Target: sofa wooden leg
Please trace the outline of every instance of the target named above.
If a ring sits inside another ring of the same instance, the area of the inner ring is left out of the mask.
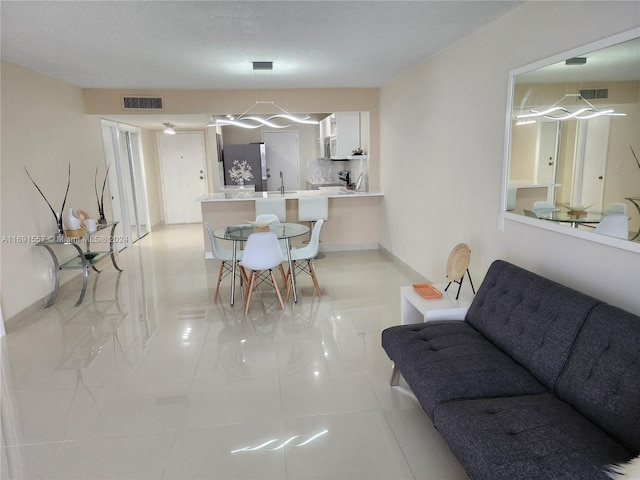
[[[399,385],[400,375],[401,375],[400,371],[394,363],[394,365],[392,375],[390,381],[390,386],[397,386]]]

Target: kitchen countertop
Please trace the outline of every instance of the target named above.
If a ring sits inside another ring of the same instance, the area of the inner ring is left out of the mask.
[[[196,200],[199,202],[210,202],[233,201],[254,200],[257,198],[284,198],[287,200],[295,200],[305,196],[317,196],[324,195],[330,198],[376,197],[383,196],[383,193],[378,191],[358,191],[348,190],[342,187],[322,187],[318,190],[306,190],[286,191],[284,195],[277,191],[260,192],[232,190],[203,195]]]

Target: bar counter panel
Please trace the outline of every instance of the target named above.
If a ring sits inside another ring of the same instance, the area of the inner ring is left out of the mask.
[[[303,191],[285,193],[288,222],[297,222],[298,214],[298,200],[301,196],[324,195],[329,196],[329,210],[328,221],[324,223],[321,234],[321,250],[328,251],[367,249],[377,249],[380,239],[380,218],[384,195],[378,192],[336,193],[325,193],[315,190]],[[198,199],[201,203],[203,221],[215,228],[244,223],[255,218],[255,199],[263,197],[266,192],[241,192],[244,196],[229,199],[228,192],[212,194]],[[292,242],[294,247],[302,246],[302,241],[309,238],[301,237]],[[203,231],[205,242],[205,252],[210,252],[209,240]]]

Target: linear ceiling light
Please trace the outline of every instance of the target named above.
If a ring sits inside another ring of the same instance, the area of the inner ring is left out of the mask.
[[[309,116],[299,117],[291,114],[272,101],[256,101],[251,107],[246,110],[235,119],[227,118],[217,118],[212,115],[211,120],[206,126],[219,126],[232,125],[247,129],[253,129],[265,126],[272,128],[286,128],[291,126],[295,123],[316,125],[320,122],[314,120]],[[258,105],[263,105],[266,104],[272,105],[282,112],[265,118],[247,114]]]
[[[598,109],[579,94],[565,94],[565,96],[545,110],[539,110],[531,109],[529,113],[515,116],[518,121],[517,125],[532,123],[531,120],[541,117],[550,120],[562,121],[572,119],[584,120],[602,116],[626,116],[626,113],[616,113],[612,108]],[[568,97],[577,97],[578,100],[585,102],[588,106],[580,108],[573,112],[564,107],[557,105]]]
[[[217,118],[212,114],[210,122],[206,124],[208,127],[215,126],[222,126],[231,125],[247,129],[256,129],[264,126],[278,129],[290,127],[295,123],[317,125],[319,122],[308,116],[301,117],[293,115],[288,112],[273,101],[257,101],[236,118],[229,115],[224,118]],[[273,106],[281,112],[270,116],[266,118],[254,115],[246,115],[258,105],[263,105],[268,104]],[[273,62],[269,61],[254,61],[252,64],[253,71],[273,71]]]

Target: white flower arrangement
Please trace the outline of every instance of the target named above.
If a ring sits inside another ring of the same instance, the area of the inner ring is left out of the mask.
[[[246,160],[241,162],[238,160],[234,160],[232,168],[229,171],[229,175],[230,179],[234,181],[239,185],[243,185],[245,181],[253,179],[255,177],[252,173],[252,167],[248,164]]]

